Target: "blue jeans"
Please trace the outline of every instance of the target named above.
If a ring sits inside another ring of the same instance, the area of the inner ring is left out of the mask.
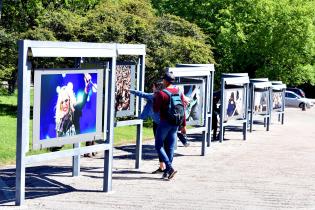
[[[160,123],[157,128],[155,139],[155,148],[158,154],[160,160],[161,160],[165,163],[166,167],[166,171],[169,171],[172,167],[172,163],[174,155],[174,148],[177,136],[177,134],[178,126],[169,124],[167,121],[161,120]],[[165,150],[163,146],[163,145],[165,145]]]

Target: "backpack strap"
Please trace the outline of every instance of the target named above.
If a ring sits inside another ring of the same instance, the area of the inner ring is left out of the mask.
[[[169,96],[169,101],[170,99],[169,104],[169,109],[171,109],[171,99],[172,93],[166,89],[161,90]]]
[[[161,90],[168,95],[169,97],[173,94],[171,92],[166,89]]]
[[[172,96],[170,95],[177,94],[180,96],[181,96],[181,92],[178,88],[178,92],[176,93],[172,93],[166,89],[161,90],[165,93],[170,97]]]

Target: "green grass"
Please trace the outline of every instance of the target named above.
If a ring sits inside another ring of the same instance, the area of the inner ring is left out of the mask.
[[[128,143],[135,143],[136,137],[136,126],[123,126],[125,127],[121,127],[115,128],[114,133],[114,145],[116,146]],[[143,134],[143,139],[150,139],[154,138],[153,136],[153,132],[152,128],[143,127],[143,131],[142,136]]]
[[[16,136],[17,116],[16,118],[17,110],[17,93],[11,96],[0,96],[0,166],[11,164],[15,164],[16,146]],[[114,129],[114,146],[131,143],[134,143],[136,139],[136,126],[125,126],[123,127],[119,127]],[[39,150],[31,150],[32,146],[32,141],[31,143],[32,135],[32,119],[30,122],[30,146],[29,144],[30,151],[26,154],[29,155],[38,154],[48,152],[47,149]],[[153,135],[152,128],[143,127],[143,139],[152,139]],[[71,145],[67,145],[62,149],[67,149],[71,148]],[[32,91],[31,93],[31,99],[32,97]]]

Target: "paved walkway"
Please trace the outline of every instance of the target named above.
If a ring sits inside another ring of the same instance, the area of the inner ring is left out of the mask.
[[[53,161],[50,167],[40,166],[27,169],[27,198],[25,206],[19,207],[14,207],[14,170],[9,168],[0,168],[0,209],[123,209],[267,209],[315,209],[315,107],[304,112],[298,109],[287,109],[285,117],[285,124],[281,125],[273,118],[270,131],[266,132],[262,125],[254,125],[254,131],[248,134],[248,140],[243,142],[241,133],[235,132],[226,132],[227,140],[222,143],[214,142],[207,152],[205,157],[200,156],[201,141],[193,141],[191,146],[186,148],[179,145],[173,166],[179,171],[174,180],[168,181],[161,180],[159,175],[149,173],[157,168],[157,161],[154,151],[153,142],[146,142],[143,149],[145,159],[140,170],[133,169],[134,161],[130,159],[134,156],[131,152],[134,148],[133,144],[118,148],[114,150],[113,189],[112,193],[102,193],[102,168],[103,162],[101,158],[82,159],[82,172],[80,177],[71,177],[70,159]]]

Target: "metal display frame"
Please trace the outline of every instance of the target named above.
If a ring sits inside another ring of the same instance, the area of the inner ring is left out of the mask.
[[[98,151],[104,151],[103,191],[108,192],[112,190],[112,172],[113,150],[114,120],[115,71],[116,67],[117,48],[117,44],[92,43],[80,42],[62,42],[42,41],[18,40],[18,102],[17,125],[16,160],[16,182],[15,205],[22,205],[25,201],[25,195],[26,167],[41,162],[46,162],[56,158],[72,157],[72,176],[79,176],[80,172],[80,155]],[[99,144],[80,148],[80,143],[74,143],[73,149],[28,156],[26,154],[29,149],[30,111],[30,106],[31,66],[30,57],[36,57],[41,58],[48,57],[55,58],[59,57],[64,58],[74,58],[78,59],[85,58],[104,58],[108,59],[107,65],[103,68],[105,76],[108,80],[104,89],[105,91],[103,101],[104,112],[103,125],[103,142]]]
[[[260,79],[250,79],[250,86],[249,84],[250,89],[249,104],[249,108],[248,113],[249,111],[249,122],[250,130],[248,131],[252,132],[253,123],[254,119],[255,117],[255,119],[263,117],[264,121],[264,127],[266,127],[266,131],[269,131],[270,127],[270,122],[272,106],[271,96],[272,92],[272,86],[271,82],[269,82],[267,78],[264,78]],[[255,112],[255,101],[256,93],[257,93],[260,92],[267,94],[267,104],[266,111],[264,112]]]
[[[219,134],[220,136],[219,140],[221,143],[223,142],[225,127],[230,126],[243,126],[242,133],[243,131],[243,140],[246,140],[247,133],[248,115],[249,90],[249,78],[247,73],[228,73],[224,74],[224,72],[221,76],[221,92],[220,119],[220,130]],[[225,122],[224,123],[225,116],[225,112],[224,110],[226,106],[225,101],[225,90],[230,89],[235,89],[233,88],[242,89],[243,89],[245,98],[244,96],[245,101],[243,105],[244,110],[243,117]]]
[[[117,57],[122,56],[138,56],[138,58],[136,64],[137,68],[136,71],[136,90],[140,91],[144,91],[144,84],[145,68],[145,64],[146,46],[142,44],[117,44]],[[143,120],[139,119],[134,119],[136,120],[124,120],[118,121],[115,123],[115,127],[130,126],[136,126],[136,152],[135,169],[139,169],[141,164],[142,158],[142,143],[143,139],[142,135],[143,131]],[[140,115],[143,109],[144,104],[142,98],[138,97],[136,100],[135,111],[135,117],[141,116]]]
[[[213,81],[215,68],[214,70],[214,64],[178,64],[173,68],[167,68],[167,71],[172,73],[175,77],[175,81],[180,81],[180,78],[185,78],[200,79],[204,80],[204,95],[203,100],[204,104],[203,111],[203,116],[202,118],[203,122],[201,126],[196,126],[190,129],[187,129],[187,134],[202,133],[202,139],[201,156],[205,156],[206,152],[206,142],[208,147],[210,146],[211,138],[211,130],[213,103]]]
[[[277,92],[278,93],[282,93],[282,107],[279,109],[273,109],[273,107],[271,107],[272,111],[271,113],[278,115],[278,122],[281,122],[282,126],[284,124],[285,106],[285,96],[286,84],[283,84],[282,81],[271,81],[272,85],[272,89],[271,100],[272,103],[273,94]]]

